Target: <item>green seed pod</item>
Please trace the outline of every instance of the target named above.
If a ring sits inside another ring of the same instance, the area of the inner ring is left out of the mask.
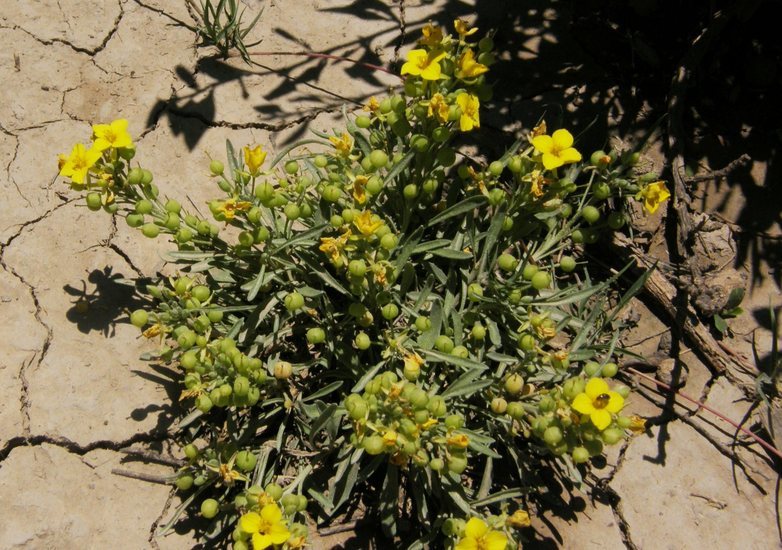
[[[453,350],[454,346],[453,342],[449,336],[441,335],[436,338],[435,342],[435,346],[438,351],[445,353],[449,353]]]
[[[252,471],[255,467],[257,462],[257,458],[255,454],[250,451],[244,450],[237,453],[235,463],[237,467],[240,471],[247,472]]]
[[[141,226],[141,231],[143,235],[149,238],[155,238],[159,235],[160,231],[160,227],[152,223],[147,223]]]
[[[600,219],[601,215],[599,210],[595,207],[591,205],[588,205],[583,208],[582,213],[583,218],[590,224],[595,224]]]
[[[576,260],[571,256],[562,256],[560,260],[560,269],[564,272],[569,273],[575,270],[576,266]]]
[[[204,500],[201,504],[200,511],[202,516],[207,519],[211,519],[215,517],[219,510],[219,504],[217,500],[209,498]]]
[[[356,336],[354,340],[354,345],[360,350],[365,350],[369,348],[371,344],[370,336],[364,332],[359,332]]]
[[[543,271],[537,271],[532,277],[530,281],[533,288],[537,290],[541,290],[545,289],[549,287],[551,283],[551,277],[547,272]]]
[[[303,296],[297,292],[291,292],[285,296],[284,301],[285,306],[287,310],[292,312],[296,311],[300,309],[304,306],[305,301]]]
[[[130,318],[131,322],[135,327],[141,328],[147,324],[148,320],[148,314],[144,309],[139,309],[132,312]]]

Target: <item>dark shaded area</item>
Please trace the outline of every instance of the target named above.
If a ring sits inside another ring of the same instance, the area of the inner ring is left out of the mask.
[[[96,269],[88,274],[87,280],[82,280],[78,285],[64,285],[63,291],[74,298],[73,305],[66,313],[67,319],[76,325],[81,332],[87,334],[93,331],[97,331],[108,337],[115,335],[115,323],[120,322],[129,322],[126,312],[141,307],[143,303],[136,294],[134,283],[126,280],[122,274],[114,272],[112,267],[108,266],[102,270]],[[88,292],[88,286],[95,286],[92,290]]]

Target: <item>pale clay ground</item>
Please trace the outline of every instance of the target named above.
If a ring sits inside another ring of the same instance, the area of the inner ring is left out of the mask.
[[[151,169],[164,192],[181,200],[188,195],[199,205],[215,191],[206,176],[207,152],[220,159],[226,137],[238,145],[259,143],[272,150],[311,127],[326,131],[339,124],[341,105],[381,93],[397,80],[381,73],[374,81],[353,78],[355,67],[327,62],[319,74],[310,72],[317,63],[294,57],[262,57],[266,69],[253,71],[234,59],[232,71],[206,64],[198,68],[193,34],[176,21],[193,22],[181,0],[3,0],[0,4],[0,165],[0,266],[0,500],[3,504],[0,549],[192,548],[194,541],[188,534],[153,537],[178,502],[168,487],[111,474],[113,467],[157,475],[171,474],[171,468],[124,460],[119,450],[131,445],[176,454],[164,441],[170,421],[169,397],[158,382],[160,375],[137,357],[148,347],[109,299],[99,300],[95,290],[112,290],[111,276],[152,275],[164,265],[159,255],[165,243],[145,240],[105,214],[88,212],[60,180],[54,181],[56,155],[89,138],[91,123],[126,117],[137,140],[140,160]],[[540,531],[564,548],[723,549],[764,549],[780,547],[775,515],[776,475],[756,445],[738,450],[743,466],[734,468],[726,453],[732,438],[732,428],[704,412],[677,405],[679,417],[611,452],[606,467],[594,473],[605,482],[604,498],[577,497],[575,507],[584,511],[566,519],[552,515],[534,520]],[[443,2],[387,2],[389,9],[373,19],[333,9],[349,2],[271,0],[253,36],[263,37],[262,50],[298,50],[303,43],[316,51],[359,56],[368,47],[386,63],[399,56],[399,44],[410,44],[422,24],[438,13]],[[714,379],[692,353],[687,355],[689,375],[685,391],[702,398],[734,419],[741,419],[751,403],[723,378]],[[666,325],[641,305],[642,323],[629,342],[643,341],[633,349],[652,354]],[[749,297],[754,305],[779,304],[778,289],[768,280]],[[660,397],[648,392],[633,399],[632,407],[642,415],[656,416]],[[87,315],[76,313],[74,303],[83,284],[91,298]],[[736,323],[736,331],[745,336],[755,328],[750,317]],[[748,338],[738,338],[737,350],[748,355]],[[769,333],[758,332],[760,346],[769,346]],[[336,545],[323,538],[314,547]]]

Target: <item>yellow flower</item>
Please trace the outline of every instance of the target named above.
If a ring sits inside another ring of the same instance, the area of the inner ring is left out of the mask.
[[[150,339],[155,337],[161,334],[163,328],[161,324],[155,323],[141,333],[146,338]]]
[[[254,550],[263,550],[273,545],[277,545],[282,544],[289,539],[290,533],[286,526],[285,522],[282,518],[282,513],[277,504],[268,504],[261,509],[260,514],[253,512],[249,512],[243,515],[239,520],[239,528],[244,532],[252,535],[252,544]]]
[[[79,143],[74,146],[72,151],[61,167],[60,171],[60,175],[66,177],[70,177],[73,183],[79,184],[83,184],[87,176],[89,170],[101,157],[101,152],[93,148],[86,150],[83,144]]]
[[[438,424],[438,420],[435,418],[429,418],[422,424],[420,424],[420,428],[423,430],[427,430],[434,426]]]
[[[380,220],[373,220],[371,211],[366,210],[356,217],[353,223],[360,232],[360,233],[366,237],[372,236],[384,223]]]
[[[351,136],[347,133],[343,133],[341,138],[339,137],[329,137],[329,141],[333,144],[339,155],[346,158],[349,156],[352,149],[353,143]]]
[[[651,214],[655,213],[659,207],[661,203],[670,198],[670,193],[666,186],[665,182],[661,181],[657,181],[649,184],[640,191],[636,197],[639,199],[643,199],[644,205],[644,209]]]
[[[94,142],[93,147],[100,152],[112,148],[126,148],[132,146],[132,139],[130,135],[127,131],[128,123],[127,119],[119,119],[107,124],[100,124],[92,126],[94,137]]]
[[[352,231],[348,230],[338,238],[328,237],[321,237],[321,244],[319,250],[327,254],[333,263],[339,263],[342,256],[342,252],[347,243]]]
[[[390,447],[395,446],[397,441],[398,435],[394,430],[389,430],[382,436],[385,447]]]
[[[612,419],[611,414],[620,412],[624,405],[624,400],[620,394],[610,390],[608,384],[602,378],[591,378],[587,384],[584,392],[577,395],[570,406],[578,412],[585,415],[589,415],[592,424],[601,431],[609,426]]]
[[[261,146],[259,145],[252,149],[248,146],[243,147],[244,155],[244,161],[251,175],[255,177],[259,175],[261,166],[266,159],[267,153],[263,151]]]
[[[378,111],[380,106],[379,102],[374,95],[369,98],[367,105],[362,106],[364,111],[374,113]]]
[[[473,517],[469,519],[465,527],[464,537],[458,543],[455,547],[455,550],[505,550],[508,541],[507,537],[503,532],[496,530],[490,530],[488,525],[481,519]]]
[[[469,444],[469,439],[467,435],[462,434],[458,434],[452,436],[447,439],[447,443],[450,447],[454,447],[462,449],[467,448]]]
[[[62,169],[68,159],[68,155],[61,153],[59,154],[58,155],[58,171]]]
[[[466,48],[459,59],[455,73],[456,77],[463,80],[477,77],[487,72],[488,68],[487,66],[477,62],[474,57],[473,51],[469,48]]]
[[[529,527],[531,523],[530,517],[528,512],[524,510],[519,509],[506,519],[506,525],[511,527],[518,528]]]
[[[287,548],[291,550],[301,549],[305,547],[307,540],[306,536],[301,535],[299,536],[295,536],[291,535],[287,542]]]
[[[367,200],[367,196],[365,187],[368,181],[368,177],[363,175],[357,175],[353,182],[353,196],[355,200],[359,205],[363,205]]]
[[[405,373],[409,372],[416,373],[420,373],[420,368],[425,362],[423,358],[419,354],[415,352],[411,352],[403,354],[403,358]]]
[[[582,156],[573,146],[573,137],[571,133],[564,129],[559,129],[550,136],[546,135],[538,135],[532,139],[532,144],[539,153],[542,153],[542,160],[544,167],[548,170],[553,170],[565,164],[581,161]]]
[[[638,434],[644,433],[646,429],[646,420],[638,415],[633,415],[630,417],[631,421],[629,428],[633,433]]]
[[[420,77],[426,80],[438,80],[441,73],[440,60],[445,57],[445,52],[439,51],[428,52],[422,49],[416,49],[408,52],[407,57],[407,62],[403,64],[401,71],[402,75],[409,74]]]
[[[218,207],[218,211],[222,213],[226,221],[229,221],[233,219],[238,211],[247,211],[252,207],[252,203],[245,201],[239,201],[235,198],[230,198],[225,201]]]
[[[543,185],[549,184],[551,180],[542,176],[542,172],[539,170],[533,170],[530,175],[529,178],[531,186],[531,190],[532,194],[536,197],[541,197],[544,193]]]
[[[472,94],[462,93],[457,96],[456,101],[462,112],[460,119],[460,127],[461,131],[466,132],[470,131],[474,128],[480,127],[479,110],[480,104],[478,98]]]
[[[532,130],[529,138],[531,143],[535,137],[547,134],[547,126],[545,120],[539,124],[535,126]]]
[[[444,96],[439,93],[435,93],[430,100],[428,108],[428,117],[435,117],[442,123],[447,123],[449,116],[449,106]]]
[[[454,27],[460,38],[462,41],[465,37],[470,36],[476,33],[478,29],[477,27],[471,28],[468,22],[462,19],[458,18],[454,20]]]
[[[419,39],[418,43],[427,46],[431,48],[435,48],[440,45],[443,39],[443,34],[441,28],[428,22],[422,29],[423,38]]]

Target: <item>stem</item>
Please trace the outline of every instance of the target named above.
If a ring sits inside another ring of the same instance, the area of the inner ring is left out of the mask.
[[[700,408],[704,409],[726,422],[753,439],[768,451],[782,460],[782,453],[769,443],[754,433],[741,426],[718,411],[699,401],[681,392],[675,390],[670,386],[651,377],[631,367],[625,366],[625,370],[671,392],[680,397],[695,404]]]

